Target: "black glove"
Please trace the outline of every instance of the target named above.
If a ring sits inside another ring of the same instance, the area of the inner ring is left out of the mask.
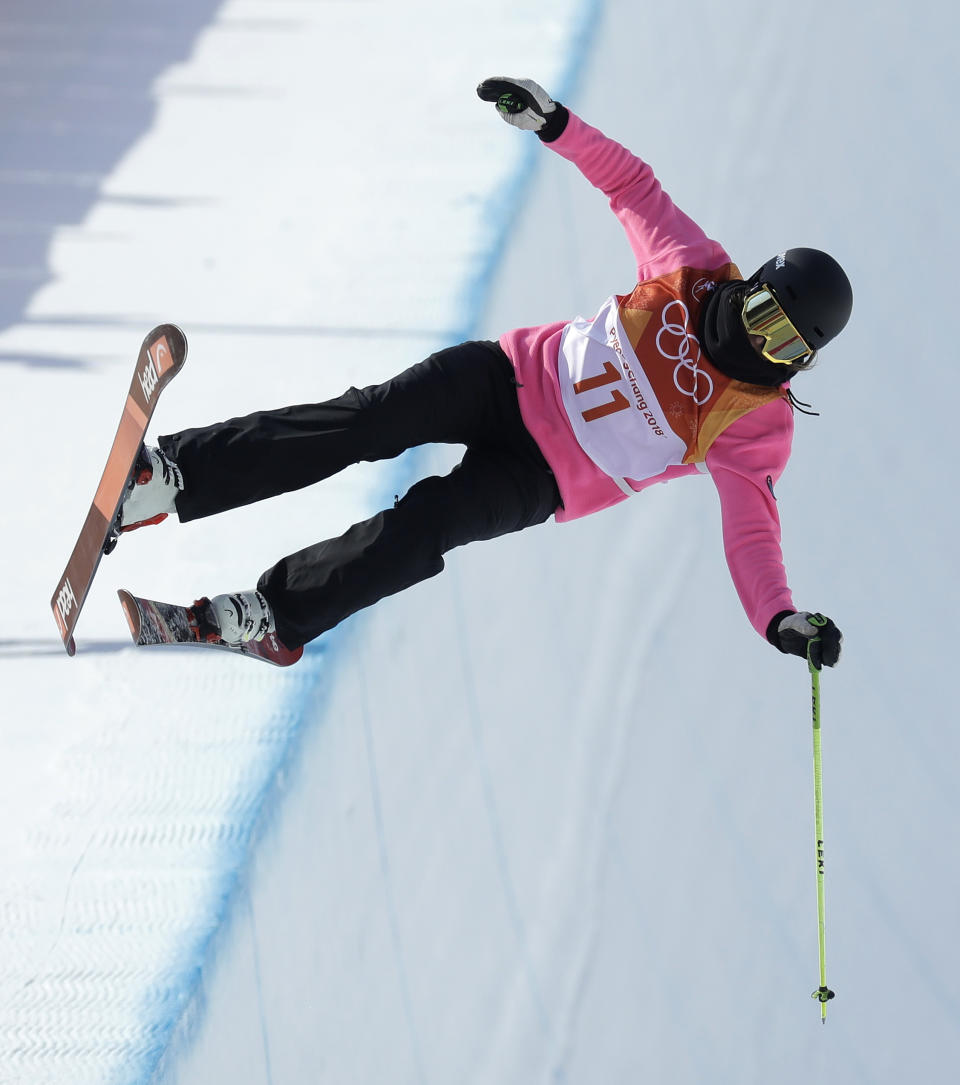
[[[542,87],[532,80],[506,77],[491,77],[483,81],[477,88],[477,94],[482,100],[496,103],[497,109],[504,121],[518,128],[536,132],[542,141],[551,142],[558,138],[565,129],[569,115],[565,107],[553,101]]]
[[[832,667],[839,661],[842,644],[842,634],[831,620],[818,613],[784,611],[775,616],[768,625],[767,639],[783,653],[796,655],[809,660],[818,671],[824,665]]]

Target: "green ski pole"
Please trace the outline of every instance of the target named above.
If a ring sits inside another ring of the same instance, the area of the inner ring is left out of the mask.
[[[812,702],[815,798],[817,879],[818,922],[819,940],[819,969],[820,985],[811,996],[820,1002],[822,1023],[826,1023],[827,1002],[835,997],[835,993],[827,987],[826,980],[825,933],[824,852],[822,785],[822,760],[820,702],[820,680],[819,667],[814,664],[811,654],[812,645],[820,640],[815,636],[808,647],[807,657],[812,684]],[[819,615],[813,615],[808,619],[813,625],[824,626],[827,620]]]

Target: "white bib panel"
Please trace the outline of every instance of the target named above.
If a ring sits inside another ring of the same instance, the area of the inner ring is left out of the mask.
[[[687,452],[686,443],[671,429],[651,384],[638,361],[620,322],[618,298],[610,297],[593,321],[578,317],[565,328],[561,339],[558,372],[563,403],[578,443],[597,466],[629,492],[634,492],[622,484],[622,479],[644,480],[660,474],[669,466],[681,464]]]

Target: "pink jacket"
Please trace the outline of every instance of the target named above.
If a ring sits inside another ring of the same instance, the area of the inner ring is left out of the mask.
[[[705,460],[720,497],[724,546],[728,566],[742,604],[754,628],[764,637],[770,620],[781,611],[794,609],[782,561],[780,525],[773,489],[789,458],[793,428],[792,408],[780,398],[755,409],[733,423],[713,441]],[[638,264],[638,281],[654,279],[683,267],[718,269],[732,262],[724,249],[672,203],[647,164],[572,113],[563,135],[547,146],[574,163],[594,186],[604,192],[625,230]],[[560,343],[567,321],[505,333],[499,342],[515,367],[522,418],[554,472],[564,505],[555,512],[557,521],[571,520],[607,508],[627,497],[620,485],[590,459],[577,440],[563,404],[558,374]],[[680,464],[630,486],[637,491],[675,477],[700,473],[696,464]]]

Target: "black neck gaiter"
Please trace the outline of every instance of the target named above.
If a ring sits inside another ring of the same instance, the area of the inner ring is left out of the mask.
[[[700,342],[711,363],[725,375],[742,382],[768,387],[776,387],[790,379],[796,373],[793,368],[772,363],[760,356],[751,344],[741,317],[745,284],[741,279],[719,284],[703,307],[700,324]]]

